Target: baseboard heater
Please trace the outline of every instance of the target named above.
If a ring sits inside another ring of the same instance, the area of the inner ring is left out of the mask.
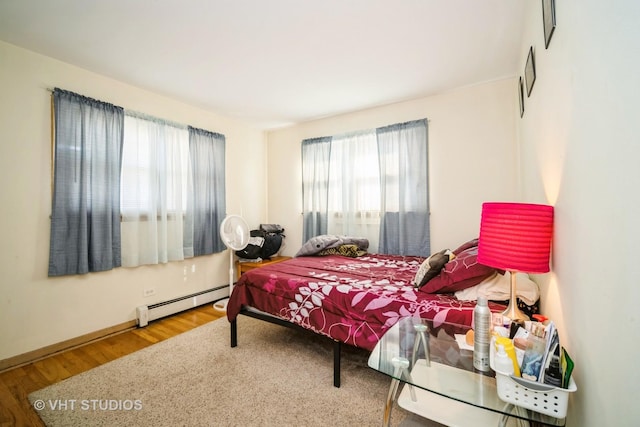
[[[222,286],[180,297],[170,300],[146,306],[139,306],[136,308],[137,322],[139,327],[147,326],[149,322],[155,320],[186,310],[208,303],[214,302],[223,298],[227,298],[229,293],[228,286]]]

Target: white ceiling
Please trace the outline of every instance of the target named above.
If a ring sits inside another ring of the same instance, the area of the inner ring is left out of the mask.
[[[520,57],[520,31],[524,18],[525,0],[104,0],[0,0],[0,40],[28,49],[112,78],[225,115],[248,121],[261,128],[272,128],[424,96],[459,87],[515,76]]]

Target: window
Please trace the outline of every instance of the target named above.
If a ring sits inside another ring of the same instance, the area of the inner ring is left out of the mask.
[[[370,252],[416,255],[429,255],[429,233],[427,172],[427,120],[419,120],[360,132],[306,140],[302,141],[303,175],[303,203],[304,241],[319,234],[346,235],[369,238]]]
[[[124,121],[124,139],[122,159],[121,205],[122,221],[122,265],[127,267],[148,264],[165,263],[184,259],[184,219],[187,208],[187,187],[189,171],[189,133],[186,126],[180,126],[161,120],[126,111]]]
[[[369,238],[370,250],[377,251],[380,219],[380,174],[375,130],[360,132],[332,137],[331,147],[329,183],[328,218],[327,230],[328,234],[356,236],[363,236]]]
[[[122,108],[66,91],[54,89],[54,183],[50,247],[49,276],[79,274],[122,266],[132,266],[172,261],[221,251],[225,248],[219,236],[219,225],[225,213],[225,139],[224,135],[169,122],[138,113],[125,112]]]
[[[125,115],[124,139],[122,162],[121,210],[124,222],[133,218],[144,219],[152,214],[158,216],[162,213],[157,204],[157,197],[152,197],[155,192],[148,189],[157,189],[156,185],[152,186],[153,182],[164,187],[166,206],[169,215],[185,215],[186,209],[189,160],[189,134],[187,128],[157,121],[151,118],[146,119],[128,112]]]

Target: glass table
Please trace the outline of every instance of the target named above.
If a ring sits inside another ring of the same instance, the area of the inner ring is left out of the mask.
[[[370,367],[391,377],[391,383],[385,405],[383,426],[390,425],[392,408],[395,402],[405,410],[446,425],[503,426],[507,424],[565,426],[565,419],[552,417],[504,402],[498,396],[494,371],[482,372],[473,369],[473,348],[468,349],[463,337],[469,327],[446,323],[438,323],[416,318],[402,318],[379,341],[370,355],[368,363]],[[398,397],[400,383],[404,385]]]

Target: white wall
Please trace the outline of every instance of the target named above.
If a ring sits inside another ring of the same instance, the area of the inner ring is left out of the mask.
[[[266,182],[266,143],[264,134],[243,124],[183,103],[127,85],[55,60],[0,42],[0,175],[1,189],[0,226],[2,230],[0,259],[0,360],[135,319],[135,306],[162,301],[228,283],[228,252],[155,266],[145,266],[77,276],[54,278],[47,277],[51,191],[51,112],[49,88],[58,87],[151,115],[225,134],[227,143],[227,209],[229,213],[243,213],[250,225],[258,225],[266,216],[266,194],[263,187],[252,184]],[[143,299],[143,288],[154,286],[157,294]]]
[[[562,342],[576,363],[575,379],[579,389],[570,400],[567,426],[636,426],[640,421],[640,411],[637,399],[640,383],[637,358],[640,347],[640,329],[637,305],[640,295],[636,281],[640,272],[636,246],[640,232],[640,170],[638,163],[640,156],[640,119],[638,72],[640,65],[640,4],[634,1],[597,1],[557,0],[557,27],[547,50],[544,45],[540,2],[528,2],[528,22],[524,31],[521,64],[523,70],[529,45],[535,46],[537,78],[530,98],[526,99],[525,115],[517,124],[521,150],[523,194],[526,199],[553,204],[555,208],[555,227],[553,252],[553,270],[543,288],[542,310],[559,324]]]
[[[301,157],[301,141],[306,138],[324,136],[376,127],[423,118],[429,118],[429,167],[432,243],[432,250],[451,248],[478,235],[482,201],[491,200],[513,200],[517,193],[515,127],[514,109],[517,102],[515,82],[509,79],[456,90],[434,96],[320,120],[270,132],[268,136],[268,180],[269,184],[268,215],[269,221],[279,223],[286,229],[287,255],[295,254],[302,244]]]
[[[640,298],[640,287],[635,284],[640,271],[635,244],[640,234],[640,193],[636,188],[640,180],[638,136],[640,132],[640,85],[636,79],[640,63],[640,4],[630,0],[606,2],[566,0],[556,2],[558,25],[548,50],[544,48],[540,2],[528,2],[528,22],[523,31],[520,70],[524,69],[529,46],[534,45],[537,77],[530,99],[525,97],[525,116],[520,119],[516,95],[517,79],[462,89],[441,95],[317,121],[268,133],[269,219],[287,226],[288,252],[295,253],[301,243],[300,140],[424,117],[429,117],[433,249],[451,246],[477,229],[482,200],[516,200],[554,205],[556,216],[551,274],[538,277],[542,287],[542,310],[559,326],[562,342],[577,364],[574,376],[579,390],[570,399],[567,426],[633,426],[640,420],[640,408],[635,401],[640,383],[636,360],[640,347],[640,331],[636,303]],[[518,166],[510,164],[518,155]]]

